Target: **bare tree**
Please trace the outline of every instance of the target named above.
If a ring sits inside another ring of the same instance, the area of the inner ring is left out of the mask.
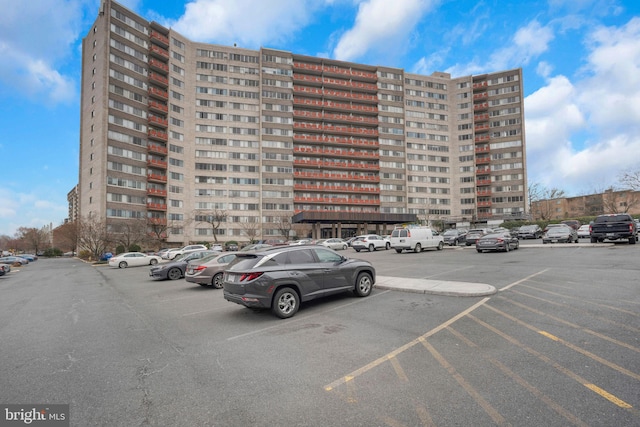
[[[242,232],[249,238],[250,243],[254,243],[259,233],[260,225],[258,221],[254,221],[242,222],[240,224],[242,228]]]
[[[16,238],[22,241],[23,243],[22,245],[23,249],[34,250],[36,254],[43,248],[49,245],[49,236],[48,229],[44,228],[44,227],[40,229],[36,228],[21,227],[17,229]]]
[[[640,191],[640,169],[633,171],[629,170],[624,172],[620,175],[618,179],[622,187],[636,191]]]
[[[213,238],[215,243],[218,243],[217,236],[217,231],[222,223],[226,222],[227,217],[227,213],[223,210],[214,209],[210,211],[200,212],[196,213],[195,217],[195,221],[201,223],[207,223],[212,229]]]
[[[117,244],[123,246],[126,250],[130,250],[129,248],[135,245],[140,246],[144,244],[148,241],[147,226],[147,221],[144,217],[137,219],[121,220],[111,224],[111,232],[112,240]]]
[[[97,217],[81,218],[78,225],[78,243],[79,249],[89,251],[91,259],[98,260],[102,254],[106,251],[111,241],[111,237],[107,229],[106,223]]]
[[[611,189],[602,193],[604,213],[628,213],[633,208],[640,205],[640,198],[636,191],[630,191],[620,190],[616,191]]]
[[[279,233],[283,236],[285,240],[289,239],[292,226],[291,216],[286,214],[278,216],[273,218],[274,224]]]
[[[76,253],[78,241],[78,222],[72,221],[64,224],[60,226],[53,230],[53,234],[54,246],[66,252],[68,250]]]
[[[557,188],[549,188],[545,187],[539,183],[531,183],[528,188],[528,192],[530,207],[529,205],[530,212],[534,217],[544,220],[548,220],[552,218],[554,205],[555,205],[552,200],[565,197],[565,191]]]

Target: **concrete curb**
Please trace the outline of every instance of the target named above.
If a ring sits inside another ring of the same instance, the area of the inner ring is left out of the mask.
[[[497,292],[496,287],[483,283],[461,282],[437,280],[414,278],[409,278],[382,276],[377,276],[375,287],[380,289],[384,289],[408,292],[450,296],[466,296],[475,297],[492,295]]]

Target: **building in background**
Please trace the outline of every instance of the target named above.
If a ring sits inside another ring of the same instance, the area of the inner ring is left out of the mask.
[[[628,190],[608,190],[602,193],[587,195],[541,200],[532,202],[531,207],[531,215],[534,220],[554,220],[596,216],[604,214],[625,213],[636,215],[640,215],[640,191]]]
[[[103,0],[95,23],[83,40],[78,201],[78,216],[104,219],[115,232],[125,222],[144,222],[151,233],[177,245],[186,242],[285,238],[287,223],[306,224],[313,237],[346,236],[370,230],[382,233],[395,224],[417,221],[453,224],[494,223],[526,217],[527,195],[523,86],[522,69],[455,78],[440,71],[429,76],[406,73],[401,69],[337,61],[265,48],[254,50],[195,42],[155,22],[149,22],[114,1]]]

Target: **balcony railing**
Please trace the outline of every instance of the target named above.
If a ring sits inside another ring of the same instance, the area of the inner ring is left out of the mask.
[[[341,162],[327,161],[304,159],[294,159],[294,165],[303,166],[311,166],[322,167],[346,169],[358,169],[379,170],[380,168],[378,164],[355,163],[347,162]]]
[[[160,126],[165,128],[168,127],[168,120],[164,118],[153,115],[149,114],[151,115],[148,115],[148,122],[152,124]]]
[[[147,165],[152,167],[163,168],[161,169],[166,169],[168,164],[166,163],[168,162],[160,160],[148,158],[147,161]]]
[[[491,206],[491,202],[489,201],[478,201],[477,203],[477,207],[489,207]]]
[[[379,205],[381,200],[375,199],[363,199],[341,198],[319,197],[306,197],[294,196],[294,202],[299,203],[308,203],[331,204],[358,205]]]
[[[168,85],[168,80],[166,77],[154,72],[150,72],[149,75],[149,79],[153,82],[162,86],[166,88]]]
[[[149,60],[149,64],[150,68],[167,73],[169,72],[169,65],[159,60],[154,58],[150,58]]]
[[[361,175],[357,174],[337,173],[325,172],[327,173],[319,172],[294,171],[294,177],[299,178],[304,178],[321,180],[344,181],[353,181],[376,182],[380,181],[379,175]]]
[[[156,31],[152,30],[150,33],[151,40],[155,42],[157,42],[162,45],[166,48],[169,47],[169,39],[165,36]]]
[[[294,184],[294,190],[314,191],[325,192],[330,192],[367,193],[380,194],[380,188],[358,187],[347,186],[341,185],[327,185],[305,184]]]
[[[154,87],[149,87],[148,91],[149,95],[166,101],[168,98],[168,92],[164,90]]]
[[[154,45],[150,45],[150,52],[151,54],[164,59],[169,59],[169,54],[167,50],[162,48],[162,47]]]
[[[167,197],[167,190],[162,190],[150,187],[148,187],[147,190],[147,194],[153,196]]]
[[[474,111],[477,111],[484,110],[488,109],[489,105],[488,103],[477,103],[479,104],[474,104],[473,107]]]
[[[315,130],[324,132],[335,133],[348,133],[352,134],[361,135],[378,136],[378,129],[361,128],[342,126],[336,126],[328,124],[294,122],[293,126],[295,130],[296,129]]]
[[[379,112],[377,106],[370,105],[354,104],[337,102],[329,100],[323,100],[304,98],[300,97],[296,97],[292,100],[294,104],[298,104],[308,106],[331,109],[342,109],[352,111],[375,113]]]
[[[476,164],[489,164],[491,161],[490,157],[476,157]]]
[[[310,147],[304,147],[294,146],[294,152],[297,153],[315,154],[318,155],[336,157],[347,157],[351,158],[353,157],[362,158],[379,159],[379,153],[377,152],[366,151],[344,150],[339,149],[337,150],[333,149],[329,149]]]
[[[378,125],[378,119],[374,117],[358,116],[343,114],[337,114],[322,112],[309,111],[295,110],[293,113],[294,117],[301,117],[313,119],[333,121],[345,121],[349,122],[367,124]]]
[[[377,102],[378,100],[377,96],[361,93],[357,93],[340,91],[329,89],[325,89],[301,86],[294,86],[293,90],[296,92],[303,93],[309,95],[315,95],[327,97],[334,97],[362,101]]]
[[[488,145],[479,145],[475,146],[475,152],[478,153],[489,152],[490,150],[490,146]]]
[[[343,75],[360,78],[372,80],[377,80],[377,75],[374,73],[356,70],[347,69],[334,66],[324,66],[320,64],[311,64],[298,62],[294,62],[293,67],[298,69],[319,72],[324,72]]]
[[[477,142],[488,141],[490,140],[490,136],[487,134],[483,134],[485,135],[481,135],[475,136],[474,141]]]
[[[167,147],[156,144],[150,143],[148,143],[147,146],[148,151],[152,153],[164,154],[168,154],[168,150]]]
[[[148,105],[150,110],[153,110],[166,113],[168,112],[168,106],[165,104],[156,101],[150,100],[149,101]]]
[[[300,141],[320,143],[327,144],[342,144],[358,146],[375,147],[379,147],[379,142],[376,140],[360,139],[356,138],[340,137],[317,135],[305,135],[297,133],[294,133],[294,141]]]
[[[147,203],[147,209],[152,210],[162,211],[166,211],[167,207],[167,205],[166,204],[154,203]]]
[[[484,82],[479,82],[473,83],[473,89],[479,89],[488,87],[488,82],[486,81],[482,81]]]
[[[490,117],[488,113],[483,113],[485,114],[478,114],[474,115],[474,121],[477,122],[481,121],[485,121],[489,120]]]
[[[487,123],[482,123],[484,124],[479,124],[475,126],[474,127],[474,131],[476,132],[490,129],[490,125]]]
[[[147,179],[151,181],[163,182],[167,182],[167,176],[165,175],[150,173],[147,174]]]
[[[491,180],[489,179],[477,179],[476,181],[476,185],[480,186],[484,186],[491,185]]]
[[[153,129],[149,129],[148,132],[148,137],[150,138],[159,140],[164,141],[168,141],[168,136],[167,132],[165,132]]]
[[[482,93],[477,93],[473,94],[473,99],[475,100],[484,99],[488,98],[488,92],[480,92]]]

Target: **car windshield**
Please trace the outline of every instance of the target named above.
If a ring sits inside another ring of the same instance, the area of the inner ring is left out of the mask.
[[[446,236],[457,235],[458,233],[458,231],[456,230],[449,230],[445,231],[443,235]]]
[[[562,235],[570,233],[570,229],[567,227],[554,227],[550,229],[549,229],[547,233],[547,235]]]

